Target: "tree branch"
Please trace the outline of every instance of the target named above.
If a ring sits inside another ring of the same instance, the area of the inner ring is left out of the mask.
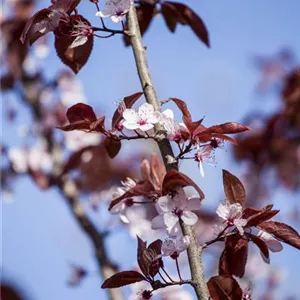
[[[140,31],[135,6],[132,5],[128,13],[128,23],[129,35],[135,59],[137,70],[146,100],[150,104],[152,104],[156,111],[161,111],[160,103],[157,97],[153,82],[148,67],[145,47],[143,45]],[[199,246],[195,234],[194,228],[181,223],[181,227],[184,235],[188,235],[190,238],[190,244],[188,248],[188,255],[193,287],[197,295],[197,299],[204,300],[209,300],[209,294],[203,272],[203,268],[201,256],[202,250]],[[161,140],[157,141],[163,160],[167,170],[174,169],[178,169],[177,160],[173,163],[168,163],[168,156],[174,157],[173,151],[169,140],[164,136]],[[161,125],[155,125],[155,131],[162,131]]]
[[[73,216],[84,233],[90,238],[95,250],[95,254],[100,273],[104,281],[117,272],[116,266],[108,257],[105,245],[105,238],[106,234],[99,231],[92,222],[82,208],[79,197],[79,191],[74,181],[66,175],[62,177],[60,176],[63,165],[62,154],[63,150],[60,144],[57,144],[53,136],[52,130],[44,133],[48,146],[48,150],[52,155],[54,166],[52,174],[53,182],[68,205]],[[19,89],[20,98],[31,108],[34,117],[37,121],[42,122],[43,114],[39,99],[39,92],[33,97],[28,96]],[[122,300],[124,299],[120,289],[110,289],[106,291],[110,300]],[[25,90],[27,87],[30,91],[30,87],[24,86]]]

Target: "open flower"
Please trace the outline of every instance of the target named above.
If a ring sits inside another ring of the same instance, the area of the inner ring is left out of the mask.
[[[162,255],[165,256],[170,256],[173,258],[177,258],[179,254],[187,249],[190,243],[190,241],[189,236],[182,236],[178,237],[174,238],[176,239],[168,238],[163,241],[161,251],[162,249]]]
[[[151,104],[145,103],[139,107],[138,112],[137,112],[133,109],[125,109],[123,113],[123,116],[124,120],[122,124],[124,127],[131,130],[135,130],[139,129],[142,131],[147,131],[153,128],[155,124],[159,122],[160,118],[160,113],[155,111],[153,106]]]
[[[132,206],[134,203],[133,198],[128,198],[121,201],[117,204],[113,206],[113,207],[110,211],[111,214],[119,214],[121,219],[124,223],[129,223],[129,220],[126,214],[127,208]],[[136,182],[132,179],[128,177],[127,176],[126,180],[121,182],[122,183],[122,187],[118,187],[116,191],[113,196],[113,200],[121,196],[127,191],[136,185]]]
[[[126,14],[129,10],[131,5],[131,0],[106,0],[105,7],[104,9],[96,13],[96,16],[99,16],[103,18],[107,17],[111,17],[111,20],[116,23],[117,23],[125,19]]]
[[[72,43],[69,47],[70,48],[75,48],[84,44],[88,41],[88,37],[93,35],[93,29],[91,25],[90,25],[86,22],[80,19],[76,20],[75,19],[72,29],[71,36],[75,37],[74,41]]]
[[[199,145],[198,148],[197,152],[195,155],[195,159],[198,163],[199,168],[201,176],[204,177],[204,173],[203,164],[205,162],[212,165],[215,165],[214,151],[214,147],[210,145],[206,145],[201,147]]]
[[[235,226],[238,230],[241,235],[245,234],[244,233],[243,227],[247,225],[247,221],[248,220],[240,218],[242,217],[242,206],[238,203],[231,204],[227,202],[223,203],[220,203],[216,211],[219,217],[225,220],[224,223],[228,226]]]
[[[198,218],[196,214],[190,211],[200,209],[200,199],[195,197],[187,198],[183,188],[177,188],[176,192],[174,197],[168,196],[164,196],[159,198],[155,204],[157,211],[160,214],[152,220],[152,228],[155,229],[166,228],[167,232],[171,236],[175,236],[178,232],[179,220],[182,220],[185,224],[189,225],[193,225],[197,222]]]
[[[163,110],[161,117],[160,123],[164,128],[167,134],[168,139],[177,143],[181,143],[185,141],[185,139],[182,133],[182,132],[186,132],[186,136],[187,135],[189,134],[187,129],[184,124],[185,123],[179,123],[175,120],[174,119],[174,114],[172,110],[168,109],[164,111]]]
[[[270,251],[275,252],[280,252],[283,248],[283,247],[280,241],[279,241],[270,234],[262,230],[260,230],[257,235],[257,236],[265,242],[268,247]],[[264,256],[262,252],[261,251],[261,255],[264,261],[268,263],[269,263],[269,259],[268,259]]]

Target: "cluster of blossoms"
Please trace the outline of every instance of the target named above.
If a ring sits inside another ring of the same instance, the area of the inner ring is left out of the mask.
[[[244,229],[247,225],[247,219],[243,219],[243,210],[242,206],[238,203],[231,204],[227,201],[223,203],[220,203],[216,210],[218,216],[223,219],[222,225],[216,227],[216,234],[224,233],[227,228],[232,230],[236,228],[241,236],[244,235]],[[274,252],[278,252],[284,249],[280,241],[279,241],[270,234],[262,230],[258,230],[257,237],[258,237],[265,242],[270,251]],[[269,263],[269,258],[266,258],[262,252],[261,253],[262,258],[265,262]]]
[[[117,124],[116,128],[121,131],[124,129],[133,130],[140,134],[153,134],[153,129],[156,124],[161,125],[165,132],[168,139],[178,144],[184,144],[188,139],[190,132],[184,123],[180,123],[175,120],[173,111],[171,109],[167,109],[161,113],[155,110],[151,104],[145,103],[141,105],[137,111],[133,109],[126,108],[124,103],[122,101],[118,109],[122,115],[123,119]],[[194,159],[198,164],[200,174],[204,177],[203,163],[207,163],[211,165],[215,165],[214,153],[215,149],[222,146],[223,140],[215,138],[208,144],[200,145],[200,141],[196,146],[196,151]]]
[[[13,147],[9,149],[8,156],[14,170],[18,173],[24,173],[30,170],[36,171],[40,170],[49,171],[52,167],[53,163],[51,157],[47,151],[45,143],[42,142],[29,149],[23,148]]]

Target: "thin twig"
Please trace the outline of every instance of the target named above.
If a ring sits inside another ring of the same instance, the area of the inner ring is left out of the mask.
[[[179,265],[177,256],[176,259],[175,259],[177,271],[180,281],[184,281],[183,280],[181,276]]]

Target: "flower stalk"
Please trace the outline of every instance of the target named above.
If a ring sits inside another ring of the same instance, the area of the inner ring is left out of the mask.
[[[161,107],[155,89],[149,70],[147,61],[146,50],[142,42],[135,6],[132,5],[127,15],[128,21],[128,33],[133,51],[137,69],[141,84],[147,103],[152,104],[155,110],[161,112]],[[201,256],[202,250],[199,246],[196,238],[194,228],[190,226],[181,223],[183,234],[189,236],[190,240],[190,244],[187,250],[192,279],[191,283],[199,300],[209,300],[209,294],[204,276],[204,273]],[[178,165],[175,159],[171,162],[167,159],[174,156],[172,148],[170,143],[166,136],[162,136],[157,142],[159,148],[165,165],[167,170],[178,169]],[[155,124],[155,132],[163,132],[162,128],[160,124]]]

